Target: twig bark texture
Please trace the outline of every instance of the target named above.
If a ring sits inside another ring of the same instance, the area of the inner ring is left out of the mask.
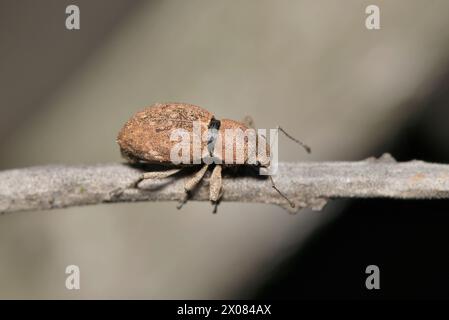
[[[178,200],[183,197],[183,176],[176,176],[159,180],[148,180],[140,181],[143,171],[124,164],[105,164],[89,166],[45,166],[11,170],[0,172],[0,213],[30,210],[37,210],[103,203],[141,201],[169,201]],[[321,162],[299,163],[280,163],[278,173],[274,178],[278,186],[296,205],[295,211],[306,207],[319,210],[325,205],[328,199],[337,198],[370,198],[377,197],[407,199],[424,199],[449,198],[449,165],[426,163],[421,161],[397,162],[388,154],[378,159],[373,158],[357,162]],[[277,204],[287,208],[287,204],[271,187],[269,180],[245,176],[225,178],[223,182],[224,193],[223,201],[263,203]],[[192,200],[208,201],[208,179],[205,180],[192,196]]]

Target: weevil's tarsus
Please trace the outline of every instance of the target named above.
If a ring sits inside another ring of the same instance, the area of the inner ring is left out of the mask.
[[[278,192],[279,194],[280,195],[289,203],[292,208],[295,208],[295,204],[285,195],[279,190],[275,184],[275,183],[271,175],[268,176],[271,182],[272,186],[272,188]]]
[[[301,141],[295,138],[286,132],[282,127],[278,126],[277,125],[277,129],[280,131],[287,137],[301,146],[308,152],[306,153],[311,153],[311,149],[308,145]]]
[[[185,193],[182,199],[179,200],[177,207],[178,210],[182,208],[183,206],[188,200],[190,196],[190,193],[189,192],[185,192]]]
[[[216,214],[218,209],[218,206],[220,203],[224,192],[222,188],[218,197],[218,200],[212,202],[214,206],[213,210],[213,214]]]

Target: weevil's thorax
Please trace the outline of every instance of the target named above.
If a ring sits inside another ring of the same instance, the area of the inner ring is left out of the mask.
[[[264,166],[269,166],[270,162],[270,152],[264,136],[258,135],[256,130],[249,128],[244,124],[238,121],[227,119],[220,120],[219,138],[223,140],[216,143],[214,155],[221,158],[224,164],[231,165],[256,164],[257,162]],[[231,158],[225,149],[232,150]],[[260,154],[258,145],[261,144],[261,150],[266,151],[261,153]]]

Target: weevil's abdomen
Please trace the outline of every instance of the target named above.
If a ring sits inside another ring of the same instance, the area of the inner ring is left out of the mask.
[[[170,154],[172,149],[179,141],[171,141],[170,137],[173,131],[177,129],[184,130],[190,134],[191,151],[193,149],[192,143],[198,139],[201,143],[201,150],[205,149],[207,142],[202,141],[201,136],[208,130],[208,126],[213,116],[210,112],[198,106],[181,103],[157,103],[135,114],[124,126],[121,130],[118,136],[117,141],[120,147],[122,155],[128,160],[132,162],[143,162],[165,164],[171,164]],[[195,121],[199,126],[202,135],[193,139]],[[194,163],[194,153],[191,152],[191,159],[190,163]]]

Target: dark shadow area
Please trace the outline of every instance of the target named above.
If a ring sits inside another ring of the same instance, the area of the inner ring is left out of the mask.
[[[338,219],[315,233],[302,248],[281,264],[268,280],[255,292],[254,298],[302,299],[449,299],[449,200],[436,200],[406,201],[381,199],[351,201]],[[388,151],[399,161],[418,159],[432,162],[449,163],[449,90],[449,74],[445,74],[439,85],[425,101],[420,101],[420,109],[406,125],[399,130],[399,134],[377,148],[372,154],[378,155]],[[380,269],[380,290],[367,290],[364,282],[368,276],[365,272],[367,265],[377,265]]]
[[[325,298],[329,299],[386,298],[449,298],[449,278],[447,274],[449,267],[449,201],[406,201],[384,200],[362,200],[353,202],[338,220],[314,235],[302,250],[283,263],[274,275],[257,294],[258,298],[294,299]],[[365,286],[366,274],[366,266],[375,264],[380,268],[380,290],[367,290]]]
[[[142,172],[161,172],[172,169],[177,168],[182,168],[181,171],[172,176],[183,177],[190,176],[196,172],[205,164],[183,165],[178,166],[170,164],[157,164],[141,162],[132,163],[128,163],[124,162],[125,165],[142,170]],[[268,180],[268,175],[259,175],[259,167],[252,165],[231,165],[223,168],[222,174],[224,178],[230,178],[234,179],[243,178],[250,178],[260,180]],[[206,176],[210,175],[215,165],[216,164],[211,164],[208,169]]]

